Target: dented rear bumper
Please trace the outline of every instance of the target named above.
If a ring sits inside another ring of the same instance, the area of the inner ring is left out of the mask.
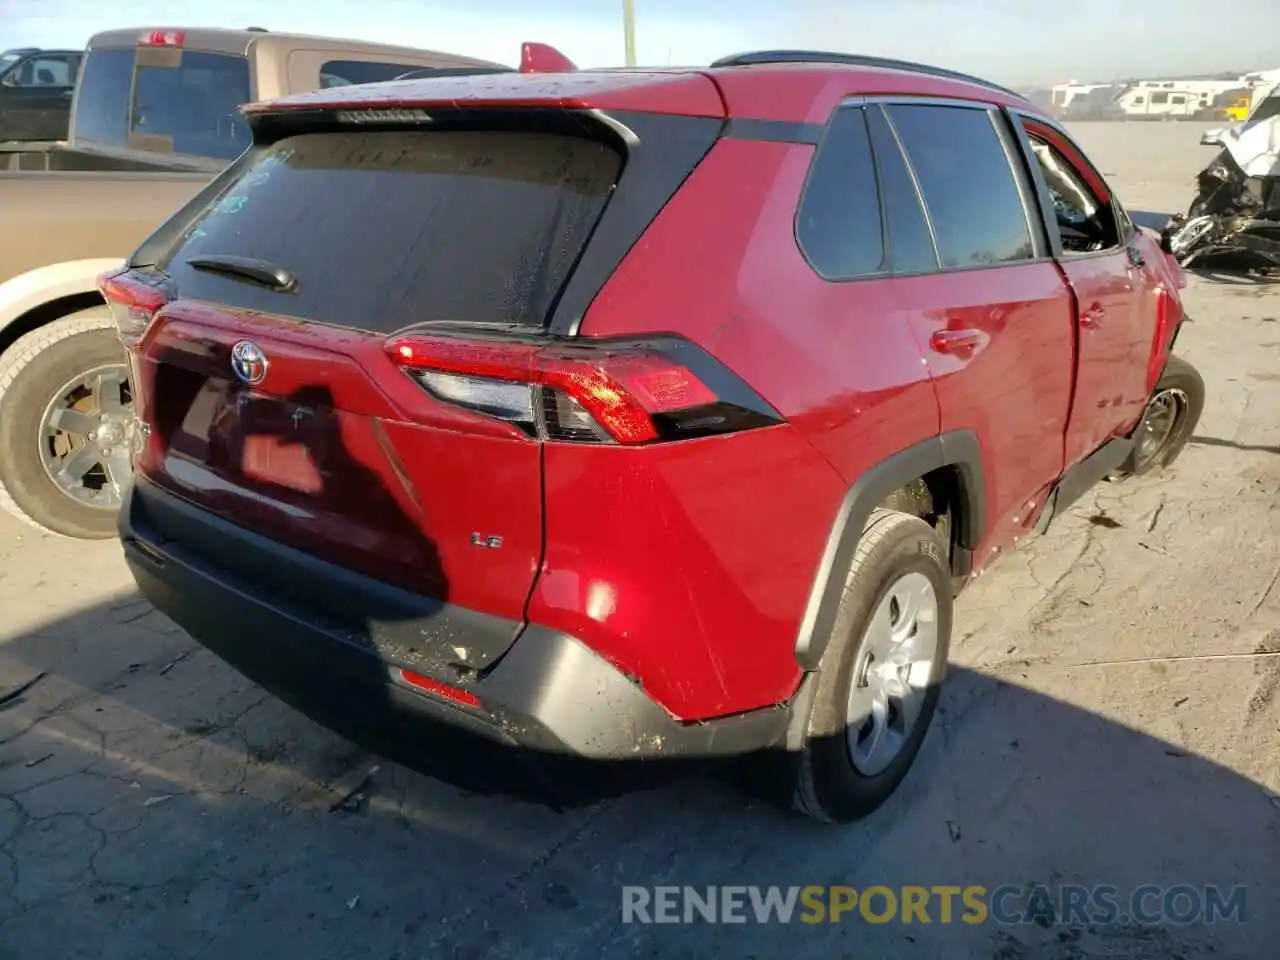
[[[576,638],[535,625],[514,624],[446,604],[431,603],[268,540],[191,505],[138,476],[120,514],[119,525],[126,560],[142,594],[207,649],[299,711],[361,745],[421,771],[477,791],[532,792],[567,801],[580,789],[595,797],[603,787],[651,782],[714,760],[767,750],[783,738],[791,713],[781,706],[696,725],[678,722],[626,676]]]

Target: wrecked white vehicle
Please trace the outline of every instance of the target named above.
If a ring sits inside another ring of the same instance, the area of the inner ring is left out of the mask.
[[[1174,215],[1162,231],[1162,246],[1184,266],[1211,266],[1234,271],[1280,272],[1280,113],[1261,119],[1253,118],[1237,131],[1224,131],[1222,151],[1197,176],[1198,193],[1185,214]]]
[[[1222,127],[1212,128],[1202,133],[1200,144],[1223,148],[1229,140],[1238,138],[1241,132],[1267,119],[1280,115],[1280,82],[1254,90],[1252,97],[1252,105],[1246,117],[1239,122]]]

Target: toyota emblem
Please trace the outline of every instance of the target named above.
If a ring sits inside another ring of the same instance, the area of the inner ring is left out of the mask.
[[[259,383],[265,378],[268,368],[268,361],[264,352],[255,343],[246,340],[235,343],[231,352],[231,365],[235,374],[239,379],[247,384],[254,385]]]

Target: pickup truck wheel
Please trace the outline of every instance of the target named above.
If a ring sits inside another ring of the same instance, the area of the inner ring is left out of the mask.
[[[914,761],[935,713],[948,656],[952,617],[952,589],[945,548],[927,522],[903,512],[877,508],[866,525],[845,582],[845,589],[831,639],[818,672],[816,695],[796,776],[793,807],[814,818],[837,823],[854,821],[874,811],[895,791]]]
[[[131,473],[132,406],[126,358],[106,308],[92,308],[71,315],[22,336],[0,359],[0,507],[42,531],[79,539],[104,539],[116,534],[116,516]]]
[[[1118,472],[1118,477],[1139,476],[1161,470],[1173,462],[1189,442],[1203,410],[1205,399],[1205,390],[1202,377],[1194,367],[1176,355],[1169,359],[1164,372],[1153,391],[1133,436],[1135,444],[1133,451]]]

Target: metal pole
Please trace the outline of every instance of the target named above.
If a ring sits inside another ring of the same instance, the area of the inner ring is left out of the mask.
[[[626,66],[631,67],[636,66],[635,34],[635,23],[634,4],[633,0],[623,0],[624,33],[625,41],[625,58]]]

